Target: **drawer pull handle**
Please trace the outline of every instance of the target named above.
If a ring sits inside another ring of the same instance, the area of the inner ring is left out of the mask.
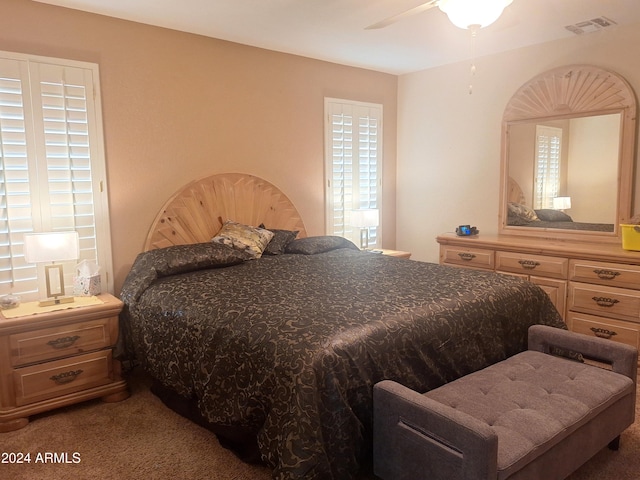
[[[597,337],[608,339],[618,334],[614,331],[609,330],[600,328],[592,327],[591,329]]]
[[[465,252],[461,252],[463,253],[458,253],[459,257],[463,260],[465,261],[469,261],[473,260],[476,256],[476,255],[471,253]]]
[[[54,381],[56,384],[61,385],[67,384],[75,380],[79,375],[83,373],[83,370],[79,369],[74,371],[63,372],[59,374],[51,376],[50,379]]]
[[[594,272],[600,279],[611,280],[620,275],[620,272],[609,270],[603,270],[597,269],[592,271],[594,271]]]
[[[541,264],[539,262],[532,260],[519,260],[518,263],[525,269],[532,270]]]
[[[62,349],[67,348],[73,345],[81,337],[76,335],[74,336],[62,337],[55,340],[52,340],[46,343],[55,349]]]
[[[598,305],[604,307],[612,307],[616,304],[619,303],[619,300],[611,298],[605,297],[592,297],[592,301],[593,299],[597,304]]]

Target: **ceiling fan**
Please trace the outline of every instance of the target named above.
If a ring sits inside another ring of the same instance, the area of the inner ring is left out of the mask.
[[[511,4],[513,0],[429,0],[429,1],[366,27],[367,30],[384,28],[403,19],[425,11],[437,6],[446,13],[452,23],[457,26],[464,29],[476,29],[484,27],[492,23],[498,19],[506,7]]]

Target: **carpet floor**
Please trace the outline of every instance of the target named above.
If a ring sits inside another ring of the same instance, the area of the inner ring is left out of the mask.
[[[215,435],[174,413],[149,391],[151,381],[141,372],[135,370],[128,379],[132,395],[124,401],[116,403],[105,403],[95,400],[34,416],[26,427],[17,431],[0,434],[0,479],[41,480],[135,480],[143,478],[149,480],[269,480],[271,472],[265,467],[243,463],[229,451],[220,446]],[[640,476],[640,415],[636,414],[637,422],[623,433],[620,451],[614,452],[605,448],[579,470],[570,476],[568,480],[637,480]],[[31,453],[31,463],[10,463],[14,458],[11,453]],[[364,477],[360,480],[373,480],[373,477]]]

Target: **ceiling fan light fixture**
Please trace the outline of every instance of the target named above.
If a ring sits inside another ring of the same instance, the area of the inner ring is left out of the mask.
[[[504,9],[511,4],[513,0],[440,0],[438,5],[441,10],[446,13],[450,21],[456,26],[463,29],[478,28],[486,27],[496,21],[501,15]]]

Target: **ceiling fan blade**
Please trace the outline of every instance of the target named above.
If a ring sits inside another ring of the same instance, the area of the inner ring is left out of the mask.
[[[366,30],[383,28],[396,22],[407,17],[420,13],[429,9],[435,6],[439,3],[439,0],[430,0],[430,1],[415,7],[393,16],[387,18],[381,21],[366,27]]]

